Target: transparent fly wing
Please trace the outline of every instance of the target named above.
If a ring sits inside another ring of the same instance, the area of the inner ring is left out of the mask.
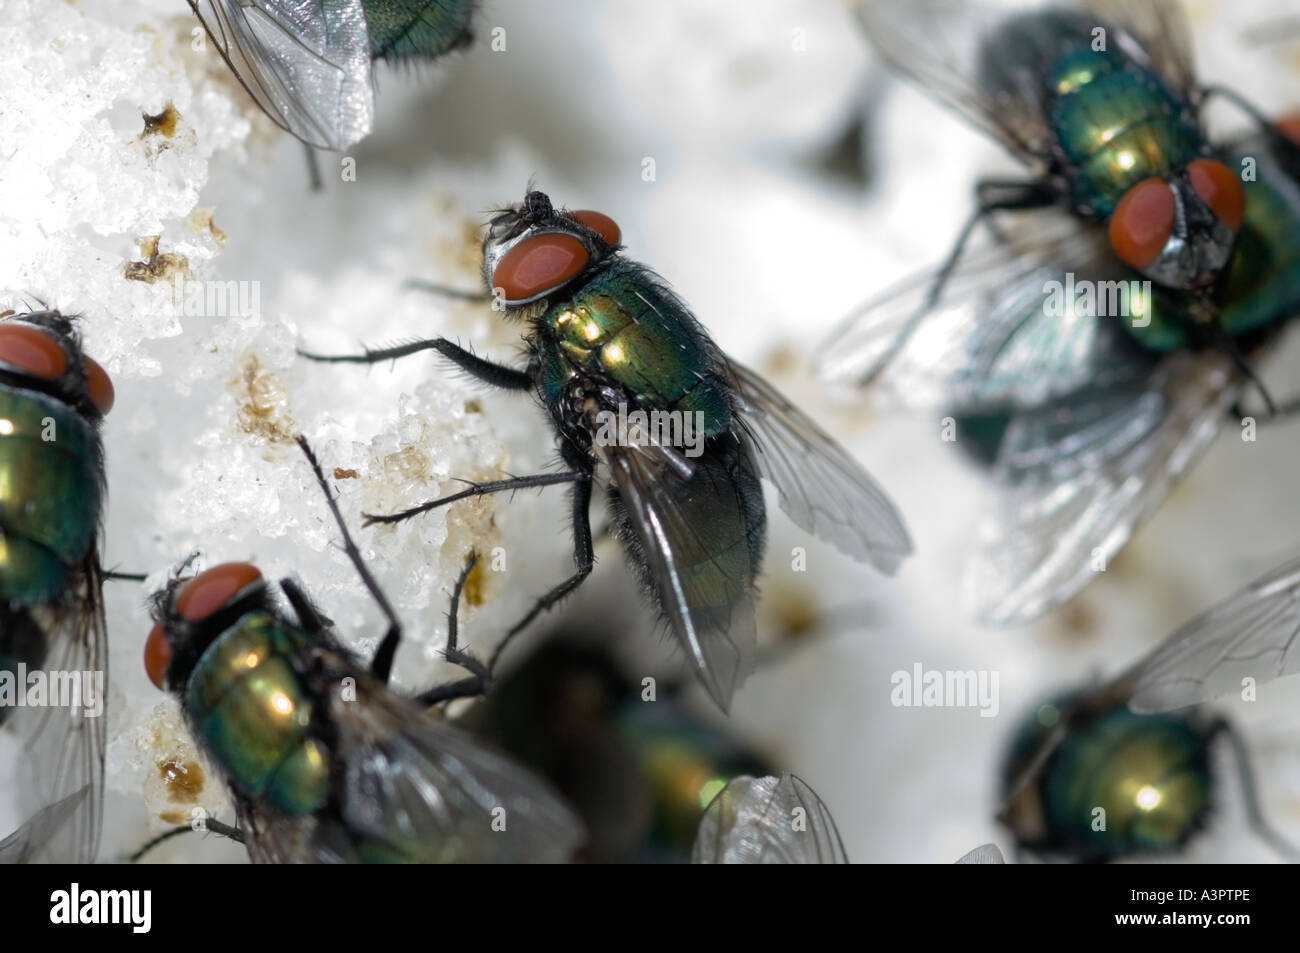
[[[17,709],[10,720],[22,743],[17,781],[19,806],[24,816],[34,820],[54,804],[63,806],[57,815],[59,823],[31,837],[33,856],[43,861],[61,863],[92,863],[97,855],[101,832],[106,736],[107,645],[98,561],[92,554],[84,564],[79,593],[55,610],[40,615],[53,644],[44,664],[49,693],[47,705]]]
[[[75,824],[77,815],[84,810],[85,803],[91,796],[89,789],[81,789],[59,802],[45,807],[14,832],[0,841],[0,864],[15,864],[41,862],[62,862],[58,856],[51,856],[49,846],[57,840],[59,831],[66,825]]]
[[[736,362],[729,362],[738,398],[737,413],[762,475],[778,489],[780,506],[800,527],[828,541],[847,554],[891,575],[912,551],[912,542],[899,512],[880,486],[845,449],[757,374]]]
[[[1041,243],[995,241],[984,231],[975,234],[933,303],[927,302],[939,274],[938,267],[910,276],[852,311],[819,349],[817,368],[820,375],[831,382],[859,386],[875,379],[888,396],[909,407],[933,407],[946,402],[955,377],[964,373],[967,365],[966,341],[979,330],[983,316],[1005,310],[1025,314],[1030,310],[1017,304],[1026,295],[1041,302],[1044,264],[1040,255]],[[1036,217],[1061,231],[1059,216]],[[904,343],[903,336],[923,316],[924,320]],[[1071,223],[1069,235],[1078,233],[1078,226]]]
[[[995,41],[1002,24],[1021,7],[992,3],[976,3],[965,0],[860,0],[856,5],[857,15],[873,47],[891,65],[971,123],[992,136],[1028,164],[1046,168],[1051,134],[1044,105],[1027,93],[999,100],[987,83],[982,64],[989,42]],[[1036,89],[1036,77],[1025,76],[1024,90]]]
[[[1273,570],[1217,606],[1181,627],[1136,667],[1136,683],[1129,707],[1140,713],[1162,712],[1204,702],[1241,689],[1243,678],[1263,682],[1300,671],[1300,557]]]
[[[989,843],[979,846],[966,854],[954,863],[961,864],[1005,864],[1005,859],[1003,854],[996,844]]]
[[[713,700],[727,711],[735,691],[753,669],[757,649],[754,586],[758,568],[749,554],[749,540],[735,529],[748,529],[735,485],[705,458],[693,458],[690,479],[658,463],[654,455],[635,448],[605,447],[612,481],[631,526],[635,545],[644,562],[645,581],[664,610],[674,635]]]
[[[945,413],[966,414],[1035,406],[1093,384],[1108,386],[1145,369],[1130,358],[1131,350],[1114,320],[1075,306],[1073,291],[1089,282],[1129,282],[1135,277],[1116,263],[1101,229],[1062,214],[1042,213],[1016,221],[1010,234],[976,233],[931,309],[923,312],[936,272],[930,271],[909,280],[853,313],[824,347],[819,370],[831,381],[857,384],[871,378],[883,359],[891,363],[875,381],[887,399],[911,408],[941,408]],[[903,346],[890,353],[901,332],[922,313],[926,316]]]
[[[1138,4],[1125,0],[1088,0],[1087,9],[1096,13],[1101,21],[1117,25],[1128,37],[1121,37],[1121,42],[1137,44],[1128,49],[1140,49],[1155,70],[1187,98],[1197,97],[1197,83],[1188,24],[1179,0],[1146,0]]]
[[[554,863],[567,861],[584,838],[583,826],[545,781],[490,750],[469,735],[434,718],[365,677],[357,679],[358,698],[351,702],[334,692],[330,709],[339,733],[343,772],[342,818],[349,831],[402,851],[415,849],[425,861],[497,863]]]
[[[734,778],[709,804],[702,819],[692,853],[692,862],[702,864],[798,864],[849,863],[848,858],[830,811],[814,791],[798,777],[788,774],[756,778],[745,776]]]
[[[366,23],[362,0],[188,0],[224,59],[248,92],[272,120],[310,146],[341,151],[366,136],[373,122],[373,97]]]
[[[1222,354],[1174,354],[1158,365],[1146,387],[1129,386],[1089,392],[1014,416],[1002,441],[995,470],[998,498],[994,513],[982,524],[976,553],[965,581],[966,597],[984,623],[999,625],[1020,624],[1058,605],[1079,591],[1122,547],[1214,437],[1240,388],[1239,376]]]

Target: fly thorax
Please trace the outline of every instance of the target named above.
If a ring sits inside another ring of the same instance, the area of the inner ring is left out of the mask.
[[[597,362],[603,363],[604,352],[608,347],[619,348],[617,344],[611,344],[611,330],[604,315],[595,308],[584,304],[575,305],[555,310],[550,317],[551,330],[566,358],[579,368],[590,369]]]
[[[330,751],[312,730],[317,704],[295,670],[292,655],[309,641],[306,635],[265,612],[252,612],[240,619],[209,646],[194,669],[183,697],[186,714],[214,760],[220,764],[229,782],[245,796],[263,799],[288,814],[310,813],[327,803],[330,789]]]

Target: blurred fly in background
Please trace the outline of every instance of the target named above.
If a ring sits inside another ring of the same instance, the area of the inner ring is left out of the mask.
[[[591,863],[687,863],[705,807],[730,780],[739,775],[770,773],[770,765],[726,727],[694,710],[676,686],[633,681],[601,641],[592,638],[574,639],[561,629],[496,682],[491,693],[460,718],[460,723],[549,780],[580,816],[590,836],[576,858]],[[590,631],[592,623],[579,620],[573,624]]]
[[[1185,23],[1177,4],[1046,6],[1016,13],[977,3],[896,3],[880,0],[859,7],[868,35],[883,56],[1013,152],[1032,172],[1026,180],[980,182],[977,207],[942,266],[867,304],[840,328],[825,349],[821,366],[829,378],[865,386],[884,370],[904,399],[938,406],[953,421],[958,439],[993,467],[999,503],[982,528],[964,590],[981,621],[993,624],[1023,623],[1066,601],[1107,565],[1212,439],[1250,381],[1257,382],[1270,418],[1278,409],[1257,379],[1251,364],[1300,309],[1300,189],[1294,176],[1296,145],[1230,89],[1199,86],[1192,70]],[[1239,105],[1259,128],[1254,136],[1226,148],[1210,143],[1202,127],[1201,107],[1216,95]],[[992,223],[993,212],[1027,212],[1006,229]]]
[[[1042,857],[1086,863],[1176,853],[1207,826],[1222,795],[1212,756],[1215,741],[1226,740],[1236,763],[1240,794],[1250,828],[1285,860],[1300,860],[1300,852],[1269,825],[1260,806],[1246,743],[1238,730],[1226,719],[1196,710],[1175,714],[1140,714],[1129,709],[1136,673],[1131,670],[1105,686],[1069,694],[1042,704],[1019,726],[1002,769],[1003,810],[999,818],[1016,839],[1018,849]]]

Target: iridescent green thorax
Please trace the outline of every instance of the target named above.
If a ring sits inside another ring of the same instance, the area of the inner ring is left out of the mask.
[[[727,387],[716,375],[717,353],[681,303],[640,266],[617,258],[569,296],[551,306],[538,320],[539,332],[537,345],[543,397],[552,405],[562,399],[568,382],[576,375],[597,380],[607,380],[627,390],[640,408],[700,412],[705,436],[720,434],[731,426],[731,410]]]
[[[1231,167],[1240,169],[1243,158],[1259,164],[1257,178],[1243,183],[1246,191],[1246,216],[1225,275],[1215,297],[1219,305],[1219,324],[1234,337],[1284,322],[1300,314],[1300,187],[1277,169],[1260,161],[1259,155],[1238,154],[1226,160]],[[1151,322],[1143,328],[1124,320],[1123,325],[1144,348],[1163,353],[1192,345],[1189,328],[1194,321],[1186,312],[1185,296],[1155,288]]]
[[[1077,209],[1088,210],[1100,220],[1107,220],[1127,190],[1144,179],[1164,176],[1198,156],[1203,137],[1197,124],[1157,74],[1137,64],[1113,47],[1104,52],[1081,46],[1063,55],[1053,66],[1048,81],[1056,96],[1051,109],[1051,122],[1066,164],[1071,170],[1072,203]]]
[[[1107,859],[1141,852],[1177,849],[1202,824],[1210,809],[1212,779],[1207,738],[1191,720],[1173,715],[1139,715],[1121,704],[1075,724],[1044,764],[1036,784],[1045,826],[1044,843],[1025,845],[1065,853],[1081,859]],[[1033,742],[1044,738],[1047,727],[1035,723],[1023,736],[1011,764],[1023,764]],[[1069,701],[1059,707],[1065,712]]]
[[[86,558],[98,527],[102,498],[99,439],[92,425],[61,401],[32,390],[0,384],[0,597],[28,607],[53,600],[64,588],[69,572]]]
[[[464,43],[467,38],[474,7],[472,0],[364,0],[364,9],[372,59],[435,58]]]
[[[184,691],[184,707],[196,733],[222,768],[233,788],[245,797],[261,799],[288,814],[306,814],[320,809],[329,801],[331,753],[314,731],[315,704],[293,668],[293,654],[311,646],[311,636],[280,621],[268,612],[258,610],[248,613],[215,639],[198,661]]]

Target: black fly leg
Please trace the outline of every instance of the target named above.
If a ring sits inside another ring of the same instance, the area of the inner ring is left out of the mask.
[[[142,573],[129,573],[112,570],[106,570],[101,573],[101,578],[106,581],[125,581],[142,582],[146,580],[148,574]]]
[[[150,840],[127,859],[127,863],[136,863],[151,850],[160,844],[176,837],[197,830],[192,825],[182,825],[163,832]],[[245,840],[244,834],[236,827],[208,818],[204,823],[204,831],[225,837],[237,843],[244,844]]]
[[[394,514],[363,514],[365,526],[401,522],[428,511],[467,498],[501,492],[511,492],[523,489],[535,488],[564,483],[574,483],[590,479],[590,473],[574,470],[567,470],[561,472],[508,478],[500,480],[469,484],[469,489],[417,505]]]
[[[417,279],[410,279],[403,284],[406,289],[421,291],[452,299],[480,303],[487,303],[493,300],[492,294],[481,291],[471,291],[456,289]]]
[[[313,193],[320,193],[323,188],[323,179],[316,150],[304,142],[304,147],[308,169],[310,189]]]
[[[477,657],[458,647],[458,616],[459,604],[466,581],[477,563],[477,555],[472,553],[456,582],[449,607],[447,644],[443,652],[445,659],[471,672],[469,677],[435,688],[416,697],[417,701],[427,707],[435,704],[460,698],[474,697],[485,694],[490,686],[491,676],[486,666]]]
[[[1230,102],[1254,121],[1268,138],[1272,147],[1277,153],[1279,158],[1292,175],[1300,175],[1300,146],[1279,131],[1274,121],[1240,94],[1227,87],[1215,85],[1203,88],[1202,106],[1211,96],[1217,96]]]
[[[574,539],[574,560],[577,568],[574,574],[538,599],[533,606],[505,635],[494,651],[488,665],[489,672],[494,672],[502,654],[512,638],[525,628],[542,612],[548,610],[579,586],[590,574],[594,565],[594,553],[589,510],[592,493],[592,477],[591,464],[587,462],[583,471],[578,471],[579,478],[573,488],[572,527]],[[570,463],[580,463],[575,454]]]
[[[1247,748],[1243,738],[1230,723],[1218,718],[1210,727],[1208,736],[1210,740],[1221,734],[1227,738],[1237,761],[1239,777],[1246,809],[1248,823],[1258,836],[1289,862],[1300,862],[1300,851],[1272,829],[1263,814],[1258,798],[1257,790]]]
[[[294,611],[302,628],[313,633],[323,631],[331,627],[333,623],[321,613],[296,580],[286,577],[280,581],[281,588]]]
[[[365,348],[362,354],[346,355],[318,355],[298,349],[297,353],[304,358],[321,363],[349,363],[370,364],[381,363],[429,350],[434,350],[480,381],[499,388],[511,390],[532,390],[533,378],[525,372],[480,358],[469,351],[444,338],[435,338],[416,341],[388,348],[378,349]]]
[[[1230,410],[1230,414],[1239,421],[1249,417],[1253,418],[1260,423],[1274,423],[1279,422],[1300,412],[1300,398],[1294,398],[1285,402],[1276,404],[1270,409],[1266,407],[1258,411],[1247,408],[1241,400],[1237,401]]]
[[[967,243],[979,224],[988,221],[993,212],[1040,209],[1056,204],[1060,198],[1060,192],[1050,184],[1039,181],[982,180],[976,187],[977,207],[964,224],[950,252],[934,276],[924,300],[908,319],[885,353],[858,383],[868,384],[897,356],[916,329],[936,304],[958,263]]]
[[[402,628],[397,616],[383,591],[366,566],[353,540],[317,459],[306,438],[300,435],[297,440],[309,463],[343,538],[344,549],[366,588],[388,621],[388,628],[371,662],[371,674],[384,685],[388,682],[396,650],[400,642]]]

